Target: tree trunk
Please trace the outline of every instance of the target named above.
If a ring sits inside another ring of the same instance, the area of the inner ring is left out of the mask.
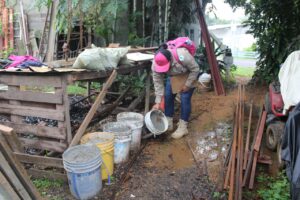
[[[80,19],[79,30],[80,28],[79,32],[80,36],[79,37],[79,47],[80,51],[82,50],[83,46],[83,19],[82,4],[82,0],[80,0],[79,5]]]
[[[169,30],[169,21],[171,9],[171,1],[173,0],[166,0],[165,16],[165,28],[164,41],[167,41],[168,40]]]
[[[67,2],[68,10],[68,26],[67,41],[68,46],[69,44],[72,30],[72,0],[68,0]]]
[[[117,22],[117,12],[118,8],[114,14],[114,19],[113,30],[112,39],[112,43],[116,42],[115,41],[116,36]],[[119,0],[115,0],[115,6],[118,6],[118,2],[117,1]]]
[[[159,16],[158,15],[159,19],[159,38],[158,36],[159,40],[159,44],[163,43],[162,42],[162,9],[161,0],[158,0],[158,4]]]
[[[145,38],[145,0],[142,0],[142,36],[144,40]],[[145,41],[143,44],[144,48],[145,46]]]

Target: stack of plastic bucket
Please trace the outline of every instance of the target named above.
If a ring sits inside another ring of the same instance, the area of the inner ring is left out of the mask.
[[[113,133],[103,132],[95,132],[93,133],[89,133],[85,135],[81,138],[81,144],[94,144],[100,149],[101,155],[103,162],[101,169],[102,177],[103,180],[107,180],[109,176],[113,175],[114,169],[114,135]]]
[[[142,114],[133,112],[122,112],[117,115],[117,121],[120,122],[125,122],[132,130],[132,138],[130,148],[131,150],[135,151],[139,150],[141,143],[141,138],[142,130],[144,123],[144,117]]]
[[[115,164],[119,164],[125,162],[129,159],[130,146],[131,138],[131,128],[123,123],[121,122],[110,122],[103,125],[103,131],[112,133],[115,135],[114,152],[114,162]]]
[[[102,182],[100,170],[102,163],[101,155],[99,150],[96,146],[92,145],[80,145],[71,147],[67,150],[62,155],[64,167],[67,172],[69,187],[72,194],[76,199],[89,199],[93,197],[99,193],[102,188]]]

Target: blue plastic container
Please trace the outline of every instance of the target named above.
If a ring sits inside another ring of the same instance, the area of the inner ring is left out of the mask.
[[[77,145],[79,146],[72,147],[63,153],[63,161],[64,167],[67,172],[68,181],[70,190],[72,195],[77,199],[83,200],[92,198],[98,194],[102,188],[102,183],[101,170],[102,161],[100,152],[98,148],[94,145]]]

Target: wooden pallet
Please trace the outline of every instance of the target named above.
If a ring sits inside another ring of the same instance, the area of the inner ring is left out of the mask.
[[[0,92],[0,115],[6,115],[10,121],[1,123],[14,129],[18,135],[20,140],[25,147],[57,152],[63,153],[72,139],[69,111],[69,103],[67,93],[67,80],[64,75],[58,76],[37,76],[1,74],[1,83],[8,85],[8,90]],[[24,122],[24,116],[37,117],[54,120],[58,122],[56,127],[49,127],[42,123],[36,125],[32,125]]]

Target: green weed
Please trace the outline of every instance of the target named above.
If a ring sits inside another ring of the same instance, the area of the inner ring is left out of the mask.
[[[34,179],[33,182],[36,187],[40,190],[50,189],[48,188],[52,187],[61,187],[63,184],[63,182],[59,180],[51,180],[44,178],[40,179]]]
[[[33,183],[39,191],[43,197],[47,197],[47,199],[54,200],[62,200],[64,199],[58,196],[48,194],[48,190],[54,188],[59,188],[63,186],[63,181],[59,180],[51,180],[44,178],[40,179],[35,179],[34,178]]]
[[[276,200],[289,200],[290,198],[289,187],[289,183],[287,178],[284,173],[280,173],[277,177],[274,178],[263,174],[257,177],[257,181],[267,186],[263,188],[258,190],[258,195],[264,200],[271,200],[269,199]]]

